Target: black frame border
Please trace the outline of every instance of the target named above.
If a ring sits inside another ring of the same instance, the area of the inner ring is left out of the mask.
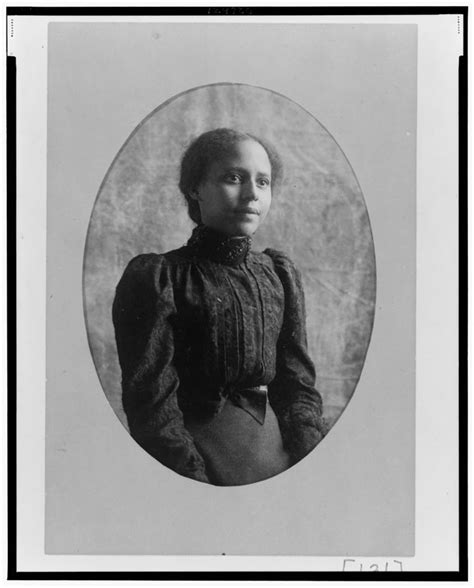
[[[463,54],[459,59],[458,83],[459,89],[458,117],[459,147],[459,208],[458,215],[459,240],[459,312],[458,316],[459,342],[459,571],[417,571],[385,572],[381,575],[371,572],[287,571],[281,572],[267,571],[251,572],[245,571],[207,572],[109,572],[24,572],[17,569],[17,395],[17,290],[16,281],[17,243],[16,210],[17,199],[16,152],[17,147],[16,72],[16,57],[7,56],[6,129],[7,196],[6,201],[7,236],[7,439],[7,504],[8,512],[7,535],[8,539],[7,580],[86,580],[237,581],[440,581],[468,581],[468,575],[468,321],[468,5],[459,6],[311,7],[161,7],[6,7],[7,29],[9,16],[97,16],[102,15],[125,16],[208,16],[285,15],[416,15],[462,14]]]

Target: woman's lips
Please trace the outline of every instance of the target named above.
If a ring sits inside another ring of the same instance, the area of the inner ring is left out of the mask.
[[[258,209],[250,207],[246,207],[244,208],[236,209],[235,214],[241,214],[258,215],[256,216],[260,215],[260,211]]]

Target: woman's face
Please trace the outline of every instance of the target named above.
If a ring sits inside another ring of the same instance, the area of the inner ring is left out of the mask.
[[[271,165],[265,149],[258,143],[250,139],[237,142],[228,154],[211,164],[206,177],[193,195],[199,202],[201,217],[203,224],[231,236],[251,236],[265,219],[271,204]]]

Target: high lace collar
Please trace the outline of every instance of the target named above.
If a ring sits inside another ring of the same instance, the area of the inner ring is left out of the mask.
[[[231,265],[239,265],[245,261],[251,248],[251,238],[246,236],[232,237],[221,233],[204,225],[199,225],[193,231],[192,235],[187,244],[194,256],[206,258],[216,262]]]

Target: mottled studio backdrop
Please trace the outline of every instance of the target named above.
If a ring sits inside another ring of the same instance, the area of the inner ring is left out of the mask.
[[[370,338],[375,308],[375,257],[369,220],[363,196],[354,173],[341,148],[328,131],[313,116],[291,100],[269,90],[246,85],[216,84],[191,90],[171,99],[151,113],[132,133],[112,164],[100,189],[91,217],[85,251],[84,270],[84,300],[88,337],[96,368],[105,393],[117,415],[126,426],[121,400],[120,370],[117,358],[111,312],[116,285],[130,259],[140,253],[153,252],[160,253],[183,245],[189,238],[193,225],[189,219],[178,186],[180,156],[191,139],[209,129],[226,126],[249,132],[268,140],[277,148],[283,161],[285,174],[283,184],[274,194],[270,213],[254,239],[255,250],[271,247],[287,252],[302,271],[306,297],[309,349],[317,370],[317,386],[323,397],[326,417],[331,424],[335,422],[352,396],[361,373]]]

